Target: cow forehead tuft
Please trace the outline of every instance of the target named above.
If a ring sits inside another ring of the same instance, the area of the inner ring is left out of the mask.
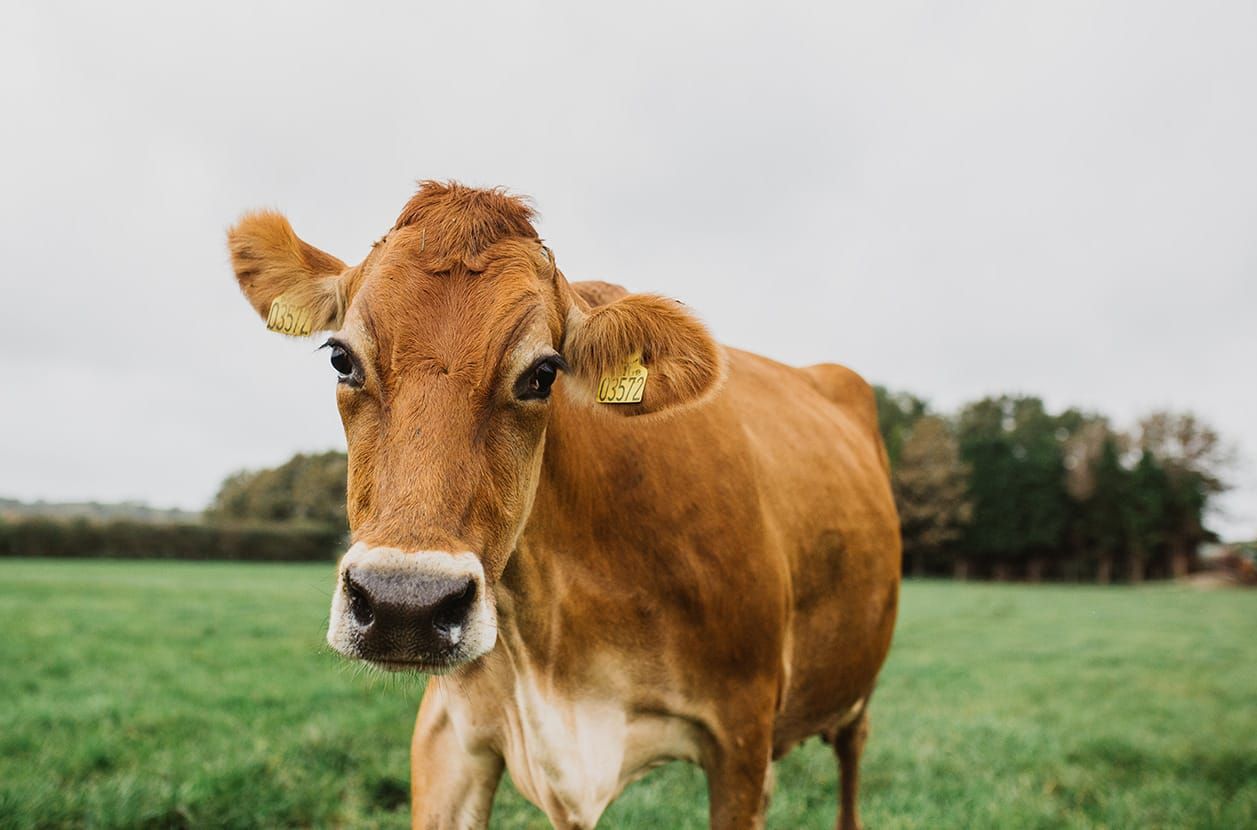
[[[406,246],[414,253],[421,255],[432,270],[442,271],[461,265],[468,267],[490,247],[501,240],[513,238],[539,239],[531,221],[536,213],[523,197],[512,195],[503,189],[475,189],[453,182],[423,181],[419,190],[404,206],[393,228],[393,232],[409,229]]]

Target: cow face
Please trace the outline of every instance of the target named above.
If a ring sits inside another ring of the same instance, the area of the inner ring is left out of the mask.
[[[339,653],[392,669],[449,670],[489,652],[497,639],[495,589],[526,525],[541,475],[547,425],[554,405],[600,407],[607,417],[648,415],[700,400],[719,384],[719,350],[705,329],[678,302],[634,294],[592,309],[570,287],[532,228],[528,206],[505,194],[428,182],[408,204],[392,230],[353,268],[299,240],[278,213],[246,216],[228,235],[234,266],[242,291],[271,327],[294,335],[330,331],[326,344],[349,453],[348,507],[352,544],[339,566],[327,640]],[[650,383],[640,404],[594,404],[598,381],[637,353],[648,369]]]

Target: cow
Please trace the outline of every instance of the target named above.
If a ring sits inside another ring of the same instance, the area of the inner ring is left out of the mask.
[[[590,828],[626,786],[663,762],[685,760],[705,770],[712,828],[762,827],[774,760],[813,735],[833,744],[840,772],[838,827],[857,828],[858,765],[868,732],[870,695],[889,648],[897,611],[900,564],[898,523],[871,388],[855,372],[833,363],[798,369],[718,343],[686,304],[602,282],[568,282],[535,229],[531,202],[506,192],[428,180],[359,264],[351,266],[301,240],[278,212],[248,213],[227,233],[238,287],[271,329],[296,337],[325,332],[348,449],[349,546],[337,568],[327,641],[340,655],[384,669],[428,674],[411,742],[412,821],[415,828],[485,827],[502,772],[559,828]]]

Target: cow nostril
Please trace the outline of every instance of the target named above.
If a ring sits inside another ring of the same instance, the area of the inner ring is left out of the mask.
[[[355,582],[350,574],[346,573],[344,582],[351,613],[358,624],[364,628],[370,626],[374,620],[374,614],[371,602],[363,588]]]
[[[462,590],[447,597],[438,604],[433,613],[432,619],[434,627],[443,633],[448,634],[452,629],[465,623],[469,611],[476,597],[476,581],[469,580]]]

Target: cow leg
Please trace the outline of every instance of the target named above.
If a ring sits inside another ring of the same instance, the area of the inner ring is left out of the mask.
[[[766,753],[757,763],[726,764],[717,769],[708,769],[707,774],[710,805],[710,825],[713,830],[758,830],[764,826],[764,817],[768,800],[770,761]]]
[[[419,710],[411,748],[412,827],[416,830],[476,830],[487,827],[493,799],[504,767],[503,758],[488,747],[469,749],[458,740],[435,683],[430,683]]]
[[[709,795],[710,827],[714,830],[758,830],[763,827],[772,784],[771,749],[771,725],[753,735],[747,734],[744,726],[734,738],[723,742],[704,763],[708,784]]]
[[[838,821],[838,830],[859,830],[862,826],[859,818],[858,799],[859,763],[869,732],[868,709],[866,703],[854,721],[825,736],[833,745],[840,769],[840,805]]]

